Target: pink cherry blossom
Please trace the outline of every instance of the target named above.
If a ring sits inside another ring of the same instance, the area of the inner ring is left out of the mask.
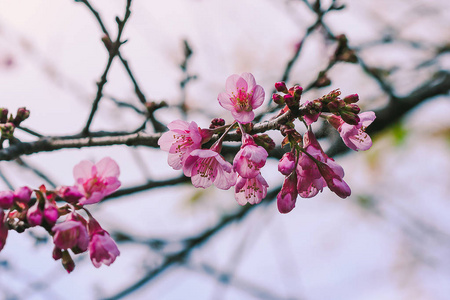
[[[20,202],[23,203],[27,203],[29,202],[31,197],[32,191],[29,187],[25,186],[19,188],[14,191],[14,201]]]
[[[88,232],[86,226],[86,221],[79,215],[75,213],[69,214],[64,222],[54,225],[52,229],[54,233],[53,239],[56,247],[63,250],[70,249],[77,249],[73,251],[79,253],[86,251],[88,247],[89,241],[89,237]]]
[[[173,169],[178,170],[182,168],[183,164],[187,157],[192,151],[201,147],[203,137],[199,128],[195,122],[188,123],[188,122],[180,120],[175,120],[168,125],[169,131],[163,134],[158,141],[158,144],[162,150],[169,152],[168,163]]]
[[[120,252],[114,240],[110,237],[109,233],[102,228],[96,220],[90,217],[88,225],[90,238],[89,247],[90,257],[93,264],[97,269],[103,264],[109,266],[115,261],[116,257],[120,255]]]
[[[262,146],[257,146],[252,137],[248,134],[244,134],[242,139],[243,139],[242,145],[240,151],[236,155],[233,162],[233,167],[236,172],[242,177],[247,178],[252,178],[257,176],[260,172],[259,170],[265,165],[268,154],[266,150]]]
[[[287,213],[291,211],[295,207],[296,199],[298,194],[297,187],[297,177],[295,171],[289,175],[289,176],[285,178],[283,185],[280,191],[277,196],[277,206],[280,213]]]
[[[359,121],[357,125],[351,125],[345,122],[342,118],[337,116],[333,116],[329,117],[329,121],[338,131],[340,135],[346,146],[353,150],[357,151],[360,150],[364,151],[370,149],[372,145],[372,141],[369,135],[364,130],[375,120],[376,116],[374,112],[368,111],[359,114]]]
[[[52,200],[46,200],[45,203],[44,207],[43,216],[47,223],[51,225],[54,225],[59,217],[58,207],[57,207],[55,202]]]
[[[8,234],[8,227],[5,221],[5,214],[2,208],[0,208],[0,251],[4,248]]]
[[[79,204],[83,205],[96,203],[100,201],[105,197],[118,189],[121,183],[118,179],[120,172],[119,168],[116,162],[109,157],[105,157],[96,164],[86,160],[82,161],[74,167],[73,173],[76,181],[75,185],[84,196],[79,200]]]
[[[342,178],[344,174],[343,168],[336,163],[330,158],[327,162],[327,164],[320,164],[319,170],[326,182],[330,190],[337,194],[339,197],[344,198],[350,196],[351,192],[350,188],[347,184]]]
[[[27,212],[27,216],[28,224],[31,226],[36,226],[41,225],[43,217],[43,212],[39,206],[39,201],[37,200],[34,205],[29,208]]]
[[[193,150],[187,158],[183,167],[184,174],[189,177],[191,177],[192,183],[195,187],[206,188],[214,184],[217,188],[227,190],[236,183],[236,175],[230,163],[226,161],[218,152],[218,147],[214,147],[211,149],[201,149]]]
[[[260,85],[256,85],[255,79],[253,75],[249,73],[243,73],[240,75],[234,74],[227,78],[226,83],[225,92],[220,93],[218,96],[218,100],[220,105],[227,110],[231,111],[234,118],[239,122],[244,124],[251,122],[254,118],[254,114],[253,109],[255,109],[262,105],[265,95],[264,89]]]
[[[262,199],[266,197],[267,193],[268,184],[267,183],[260,173],[254,177],[250,178],[245,178],[238,175],[236,184],[235,189],[235,198],[237,202],[241,205],[245,205],[246,203],[255,204],[260,203]]]

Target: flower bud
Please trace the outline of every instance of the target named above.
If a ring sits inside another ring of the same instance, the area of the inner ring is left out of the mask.
[[[279,92],[281,92],[287,94],[288,92],[288,90],[286,86],[285,82],[276,82],[275,85],[276,90]]]
[[[278,166],[278,171],[282,174],[286,176],[290,174],[294,170],[296,163],[296,159],[294,153],[290,152],[288,152],[284,154],[280,160]]]
[[[7,121],[8,113],[8,109],[6,108],[0,108],[0,123],[6,123]]]
[[[76,186],[62,186],[57,189],[57,195],[61,197],[65,201],[69,203],[74,204],[78,202],[78,200],[84,196],[78,189]]]
[[[283,105],[285,103],[283,97],[281,95],[273,93],[275,94],[272,95],[272,99],[276,104],[281,105]]]
[[[355,103],[359,101],[359,97],[358,94],[352,94],[347,96],[343,99],[345,103],[349,104],[351,103]]]
[[[62,258],[62,250],[56,246],[55,246],[52,253],[52,257],[54,260],[58,260]]]
[[[74,270],[75,266],[75,264],[68,251],[67,250],[63,250],[65,251],[62,251],[62,264],[65,270],[69,273],[70,273]]]
[[[18,108],[16,116],[13,122],[15,126],[19,126],[21,122],[22,122],[30,116],[30,111],[25,108],[26,107],[20,107],[22,108]]]
[[[221,118],[214,118],[211,122],[210,127],[208,128],[213,129],[214,129],[218,127],[224,126],[225,124],[225,120]]]
[[[56,222],[59,217],[58,209],[55,203],[50,201],[45,201],[44,211],[43,214],[44,218],[49,225],[53,226]]]
[[[288,95],[284,95],[284,97],[283,97],[286,104],[293,113],[295,113],[298,111],[299,107],[299,101],[294,98],[295,97],[290,94],[286,94]]]
[[[293,95],[296,101],[300,101],[301,96],[303,91],[303,88],[298,85],[295,85],[293,88]]]
[[[2,139],[12,139],[15,127],[13,123],[9,122],[8,122],[4,124],[0,124],[0,128],[1,136]]]
[[[350,112],[341,112],[341,117],[345,123],[352,125],[358,125],[360,121],[360,119],[358,115]]]
[[[30,200],[31,198],[32,191],[29,187],[25,186],[19,188],[14,191],[14,201],[27,204]]]
[[[358,114],[359,114],[360,110],[359,106],[354,104],[348,104],[345,106],[345,110],[346,110],[353,113]]]
[[[39,201],[36,201],[36,202],[33,206],[28,209],[27,215],[27,219],[30,226],[36,226],[41,225],[43,216],[43,212],[42,211],[39,207]]]
[[[11,191],[0,191],[0,208],[5,209],[10,209],[13,204],[13,192]]]
[[[277,206],[280,213],[287,213],[291,211],[295,207],[296,199],[298,194],[297,189],[297,179],[296,172],[292,172],[291,175],[285,178],[282,188],[277,196]]]

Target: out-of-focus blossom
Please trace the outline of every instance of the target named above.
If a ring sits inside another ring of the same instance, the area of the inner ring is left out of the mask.
[[[104,230],[99,224],[96,220],[90,217],[88,225],[89,232],[90,238],[89,247],[90,257],[93,264],[97,269],[103,264],[108,266],[115,261],[116,257],[120,255],[120,252],[114,240],[110,237],[109,233]]]
[[[25,204],[29,202],[31,198],[32,191],[29,187],[25,186],[19,188],[14,191],[14,201],[20,202]]]
[[[235,198],[237,202],[241,205],[245,205],[246,203],[255,204],[260,203],[262,199],[266,197],[268,185],[266,181],[260,173],[252,178],[245,178],[238,175],[237,180],[235,187]]]
[[[7,209],[11,208],[12,204],[13,206],[13,201],[14,195],[12,191],[0,191],[0,208]]]
[[[4,248],[8,234],[8,227],[6,223],[5,222],[5,214],[2,208],[0,208],[0,251]]]
[[[236,155],[233,162],[233,168],[241,177],[246,178],[252,178],[257,176],[260,172],[259,170],[265,165],[268,154],[266,150],[262,146],[257,146],[252,137],[247,134],[243,134],[242,143],[241,149]]]
[[[112,193],[119,188],[121,183],[118,179],[120,172],[118,165],[114,160],[108,157],[106,157],[95,164],[90,161],[84,160],[75,166],[73,172],[76,182],[76,186],[80,192],[84,195],[79,201],[81,205],[97,203],[103,199],[103,198]]]
[[[240,75],[234,74],[227,78],[226,83],[225,92],[219,93],[218,98],[219,104],[224,108],[230,111],[235,119],[241,123],[250,123],[255,117],[253,110],[261,106],[264,100],[265,94],[264,90],[261,86],[256,84],[254,76],[249,73],[243,73]]]
[[[182,168],[183,164],[187,157],[192,151],[201,147],[202,141],[202,135],[197,124],[194,122],[189,123],[181,120],[175,120],[168,125],[169,131],[164,133],[158,140],[158,144],[162,150],[169,152],[168,163],[173,169],[178,170]]]

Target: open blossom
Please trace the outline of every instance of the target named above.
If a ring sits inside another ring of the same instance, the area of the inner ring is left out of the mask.
[[[227,78],[226,83],[225,92],[220,93],[218,96],[218,100],[220,105],[227,110],[231,111],[234,118],[241,123],[250,123],[254,118],[254,114],[253,109],[255,109],[262,105],[265,95],[264,89],[260,85],[256,85],[255,79],[253,75],[249,73],[243,73],[240,75],[234,74]]]
[[[233,162],[233,167],[236,172],[242,177],[247,178],[252,178],[257,176],[260,172],[259,170],[265,165],[268,154],[266,150],[262,146],[257,146],[252,137],[248,134],[244,134],[242,140],[243,140],[242,145],[240,151],[236,155]]]
[[[375,120],[376,116],[374,112],[368,111],[359,114],[359,121],[357,125],[351,125],[343,121],[341,117],[333,116],[329,117],[329,121],[338,131],[340,135],[346,146],[355,151],[362,150],[364,151],[369,149],[372,145],[372,141],[369,135],[364,130]]]
[[[214,146],[210,149],[199,149],[192,151],[187,158],[183,167],[184,174],[188,177],[191,177],[192,183],[195,187],[207,188],[213,184],[218,188],[226,190],[236,183],[236,175],[231,164],[224,159],[218,152],[220,147],[218,146]]]
[[[235,198],[237,202],[241,205],[245,205],[247,202],[251,204],[256,204],[260,203],[262,199],[266,197],[267,193],[268,184],[267,183],[260,173],[252,178],[245,178],[238,175],[238,176],[235,188]]]
[[[86,221],[79,215],[75,213],[69,214],[64,222],[54,225],[52,229],[54,233],[53,239],[56,247],[63,250],[70,249],[75,249],[74,252],[79,253],[86,251],[88,247],[89,241],[89,237],[88,232],[86,228]]]
[[[116,257],[120,255],[120,252],[114,240],[110,237],[109,233],[102,228],[96,220],[90,217],[88,225],[89,232],[90,238],[89,247],[90,257],[93,264],[97,269],[103,264],[109,266],[115,261]]]
[[[301,197],[307,198],[315,196],[318,192],[323,190],[323,187],[327,186],[341,198],[346,198],[351,194],[351,190],[342,178],[344,177],[344,173],[343,169],[323,152],[312,131],[308,131],[304,136],[304,143],[306,152],[309,154],[301,153],[297,167],[297,180],[298,178],[297,188],[298,192]],[[318,162],[317,164],[310,156],[316,159]]]
[[[75,166],[73,172],[76,183],[75,185],[84,196],[79,200],[79,204],[83,205],[96,203],[102,200],[103,198],[112,193],[120,187],[120,182],[118,179],[120,172],[119,168],[116,162],[108,157],[106,157],[95,164],[90,161],[84,160]]]
[[[169,164],[173,169],[178,170],[182,168],[183,164],[187,157],[192,151],[201,147],[203,137],[199,128],[195,122],[188,123],[188,122],[180,120],[176,120],[168,124],[169,131],[163,134],[158,141],[158,144],[162,150],[169,152],[168,161]]]

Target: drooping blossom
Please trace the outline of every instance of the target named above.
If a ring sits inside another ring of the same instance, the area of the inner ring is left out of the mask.
[[[266,150],[262,146],[257,146],[253,139],[250,135],[244,133],[242,137],[242,144],[241,148],[234,158],[233,165],[234,170],[243,178],[252,178],[257,176],[260,172],[259,170],[265,165],[268,154]]]
[[[189,154],[194,150],[200,148],[203,140],[202,134],[197,124],[194,122],[189,123],[181,120],[176,120],[168,124],[169,131],[163,134],[158,141],[158,144],[162,150],[169,152],[168,161],[169,164],[173,169],[178,170],[182,168],[184,162]]]
[[[0,208],[0,251],[4,248],[8,234],[8,227],[5,221],[5,214],[2,208]]]
[[[104,230],[94,218],[90,217],[88,223],[88,227],[90,239],[89,246],[90,257],[93,264],[97,269],[103,264],[108,266],[115,261],[116,257],[120,255],[120,252],[114,240],[110,236],[108,232]]]
[[[14,195],[12,191],[0,191],[0,208],[7,209],[11,208],[12,204],[13,206],[13,201]]]
[[[254,76],[249,73],[243,73],[240,75],[234,74],[227,78],[225,88],[226,92],[223,92],[218,95],[218,100],[220,105],[227,110],[231,111],[234,118],[239,122],[244,124],[252,121],[255,117],[253,110],[261,106],[264,100],[265,94],[264,90],[261,86],[256,84]]]
[[[351,149],[356,151],[360,150],[364,151],[369,149],[372,145],[372,141],[369,135],[364,130],[375,120],[376,116],[374,112],[368,111],[359,114],[359,121],[357,125],[351,125],[345,122],[341,117],[337,116],[330,116],[328,121],[337,129],[345,145]]]
[[[278,166],[278,171],[282,174],[287,176],[288,175],[295,169],[296,160],[295,156],[293,152],[288,152],[284,154],[280,160]]]
[[[266,181],[260,173],[252,178],[245,178],[238,175],[237,180],[235,187],[235,198],[237,202],[241,205],[245,205],[246,203],[255,204],[260,203],[262,199],[266,197],[268,185]]]
[[[72,249],[76,253],[80,253],[86,251],[88,247],[89,241],[89,237],[88,232],[86,226],[86,222],[83,217],[76,213],[70,213],[67,217],[65,221],[60,223],[53,226],[52,230],[54,234],[53,239],[55,246],[59,249],[65,250]]]
[[[220,150],[220,145],[214,146],[210,149],[199,149],[193,150],[187,158],[184,164],[183,169],[185,176],[191,177],[192,184],[196,187],[206,188],[214,184],[217,188],[227,190],[236,183],[236,175],[231,164],[228,162],[219,154]]]
[[[112,193],[119,188],[121,183],[118,179],[120,172],[118,165],[114,160],[108,157],[106,157],[95,164],[90,161],[84,160],[75,166],[73,172],[76,182],[75,184],[78,189],[84,196],[79,200],[79,204],[83,205],[97,203],[103,199],[103,198]]]
[[[304,142],[306,153],[301,153],[297,167],[297,189],[300,196],[305,198],[309,198],[314,196],[326,186],[332,191],[342,198],[348,197],[351,193],[350,189],[343,179],[344,173],[342,168],[324,153],[320,145],[317,141],[312,131],[308,130],[304,137]],[[313,158],[319,162],[315,162],[312,158]]]
[[[277,206],[280,213],[287,213],[291,211],[295,206],[296,201],[298,193],[297,188],[297,179],[296,172],[292,172],[290,175],[285,178],[283,185],[280,191],[277,196]]]

